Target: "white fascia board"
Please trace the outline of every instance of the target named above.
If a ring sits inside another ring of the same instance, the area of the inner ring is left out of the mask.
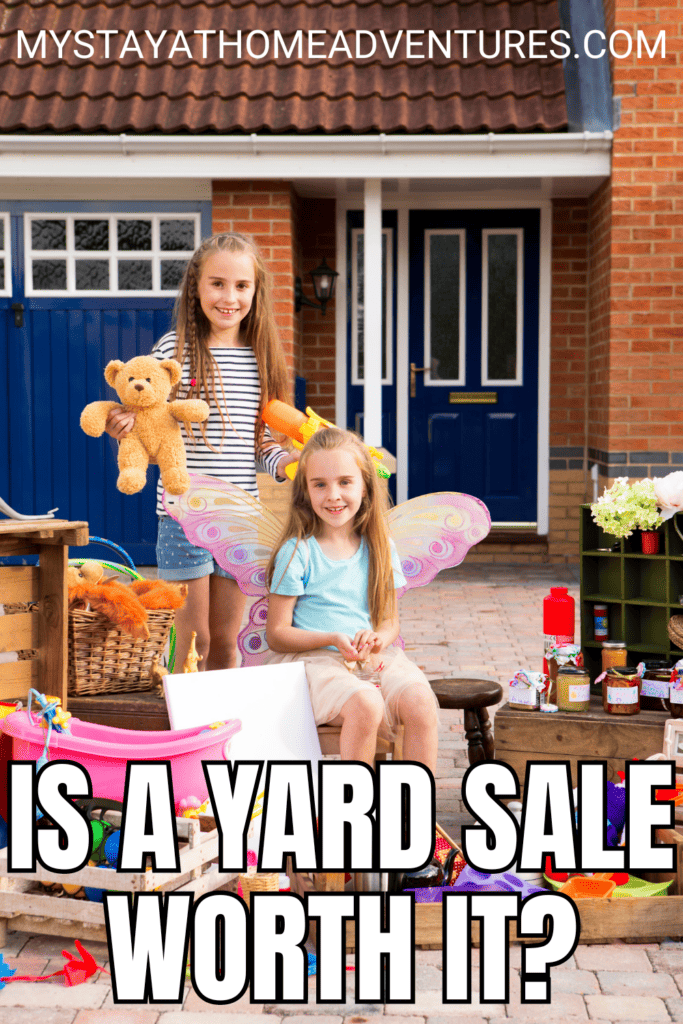
[[[507,135],[413,136],[176,136],[0,136],[0,177],[97,178],[267,178],[271,179],[310,178],[502,178],[610,176],[612,132]]]

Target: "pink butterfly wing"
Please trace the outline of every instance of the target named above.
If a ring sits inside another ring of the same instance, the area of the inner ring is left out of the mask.
[[[191,486],[185,494],[176,497],[163,491],[162,501],[167,513],[180,524],[190,542],[209,551],[221,567],[233,575],[244,593],[251,596],[262,596],[266,590],[265,570],[272,551],[281,533],[281,524],[277,517],[246,492],[232,483],[206,476],[191,474]]]
[[[412,499],[390,510],[387,517],[390,534],[396,545],[407,584],[397,592],[399,597],[407,590],[426,585],[444,568],[457,566],[463,561],[470,548],[485,538],[490,530],[491,523],[488,509],[478,498],[456,492],[437,492]]]
[[[262,664],[265,656],[269,649],[266,640],[265,630],[267,616],[268,596],[261,598],[251,606],[248,624],[240,633],[237,640],[238,648],[242,658],[242,667]]]

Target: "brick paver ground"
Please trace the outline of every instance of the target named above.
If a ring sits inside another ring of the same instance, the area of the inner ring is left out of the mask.
[[[512,947],[510,958],[510,998],[507,1004],[481,1004],[478,1000],[479,950],[472,950],[473,978],[471,1004],[443,1004],[441,992],[442,951],[416,951],[415,1002],[383,1006],[354,1003],[354,972],[347,972],[347,999],[344,1005],[315,1004],[315,979],[310,979],[308,1004],[250,1005],[246,999],[225,1007],[206,1003],[187,985],[182,1006],[114,1006],[108,976],[99,973],[89,983],[70,990],[47,984],[11,983],[0,994],[0,1024],[219,1024],[254,1024],[254,1014],[267,1018],[269,1024],[360,1024],[380,1015],[386,1024],[481,1024],[506,1020],[507,1024],[558,1021],[602,1023],[683,1021],[683,944],[662,937],[660,942],[636,945],[619,941],[600,946],[578,946],[571,959],[551,971],[552,997],[549,1005],[527,1005],[520,1003],[520,948]],[[552,583],[567,585],[578,598],[578,571],[574,567],[516,566],[464,566],[443,574],[427,588],[409,593],[402,599],[402,631],[408,654],[433,678],[444,676],[484,675],[505,683],[516,667],[541,668],[542,598]],[[466,819],[460,800],[460,781],[467,765],[460,712],[442,712],[440,755],[437,777],[437,818],[454,835]],[[63,948],[74,949],[71,940],[10,932],[3,953],[10,965],[23,972],[44,973],[54,970]],[[107,946],[89,942],[88,947],[100,964],[106,964]]]

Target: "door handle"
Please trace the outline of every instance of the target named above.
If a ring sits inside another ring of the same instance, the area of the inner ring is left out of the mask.
[[[14,326],[21,329],[24,325],[24,320],[23,316],[24,310],[24,304],[20,302],[11,304],[11,308],[14,314]]]
[[[430,367],[417,367],[416,364],[411,362],[410,365],[410,397],[416,397],[416,374],[420,372],[430,371]]]

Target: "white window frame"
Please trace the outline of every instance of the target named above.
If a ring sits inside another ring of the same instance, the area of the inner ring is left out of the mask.
[[[0,296],[7,297],[12,297],[12,280],[11,276],[12,256],[11,233],[11,220],[9,212],[5,213],[0,213],[0,217],[4,226],[4,248],[0,248],[0,258],[4,258],[4,276],[0,282]]]
[[[201,239],[201,213],[91,212],[69,212],[45,211],[24,214],[25,267],[26,295],[43,298],[72,296],[89,297],[168,297],[176,294],[178,288],[160,289],[161,261],[182,259],[188,262]],[[117,240],[117,224],[118,220],[143,220],[152,222],[152,249],[142,251],[120,251],[116,248]],[[75,250],[74,224],[75,220],[109,220],[109,249],[96,251]],[[195,242],[192,250],[170,251],[160,249],[160,221],[177,220],[192,221],[195,226]],[[62,250],[33,250],[31,226],[35,220],[61,220],[66,222],[67,246]],[[36,289],[33,285],[33,259],[66,259],[67,285],[65,289]],[[152,289],[118,289],[118,270],[117,265],[119,261],[142,259],[152,262]],[[75,265],[78,259],[108,261],[110,289],[77,289]]]
[[[482,303],[481,326],[481,386],[489,385],[499,387],[523,385],[523,354],[524,264],[523,260],[524,248],[523,228],[487,228],[482,230]],[[517,239],[517,299],[516,322],[516,377],[507,379],[493,379],[488,377],[488,239],[490,235],[515,235]]]
[[[393,279],[393,229],[383,227],[382,234],[386,240],[385,253],[385,278],[386,282],[385,301],[385,313],[386,331],[384,339],[386,374],[381,380],[382,385],[391,385],[393,381],[393,336],[394,332],[393,313],[394,284]],[[365,233],[363,227],[356,227],[351,230],[351,381],[352,385],[364,385],[364,377],[359,376],[358,363],[358,238]]]
[[[459,236],[459,312],[458,335],[459,366],[460,372],[458,378],[432,378],[430,369],[424,370],[424,386],[441,387],[464,386],[466,378],[466,231],[463,227],[452,229],[426,229],[424,233],[424,311],[423,354],[425,367],[431,367],[431,236]]]

